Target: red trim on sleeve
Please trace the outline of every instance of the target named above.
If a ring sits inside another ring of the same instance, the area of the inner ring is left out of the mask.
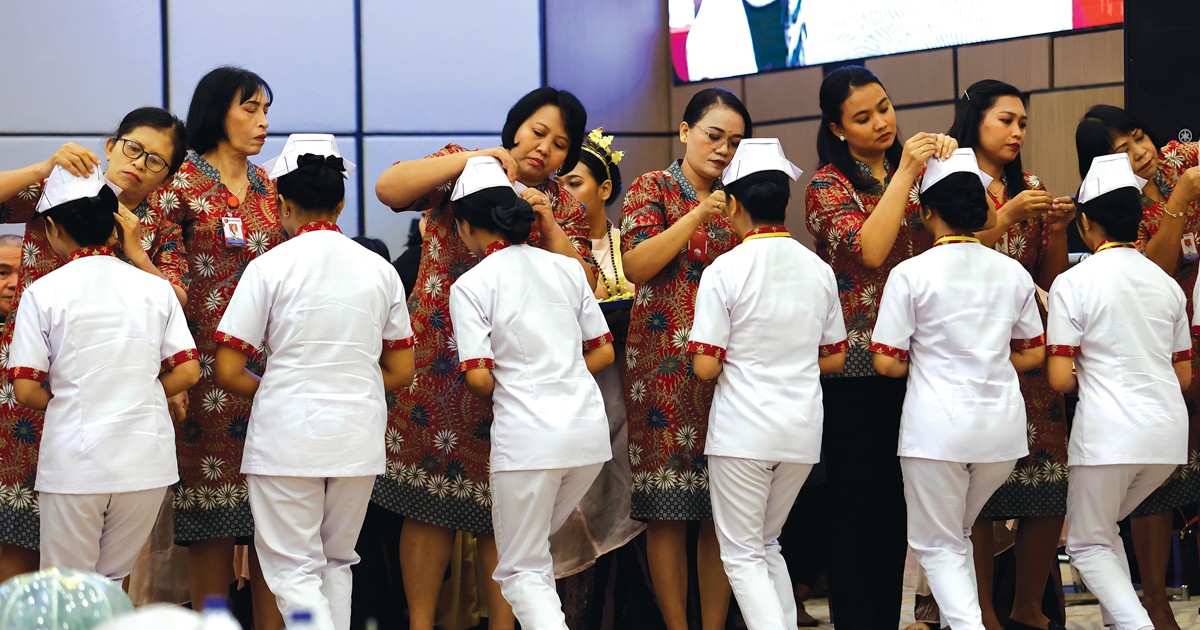
[[[1187,362],[1191,361],[1193,357],[1193,352],[1191,348],[1186,350],[1172,353],[1172,363]]]
[[[870,353],[886,355],[903,361],[908,361],[909,352],[892,346],[872,341],[869,345],[868,349]]]
[[[819,357],[825,357],[841,353],[846,352],[848,348],[848,340],[843,340],[837,343],[821,345],[818,349],[819,353]]]
[[[598,337],[584,341],[583,345],[583,349],[585,352],[599,348],[605,345],[613,343],[614,339],[611,332],[605,332],[604,334]]]
[[[405,349],[414,347],[415,341],[414,335],[406,338],[398,340],[383,340],[383,348],[386,350],[394,350]]]
[[[218,330],[213,335],[213,341],[231,348],[253,358],[259,355],[257,348],[246,342],[233,336]]]
[[[460,363],[460,371],[464,372],[475,369],[494,369],[495,365],[494,359],[488,358],[477,358],[468,360]]]
[[[1050,356],[1075,357],[1079,355],[1080,350],[1080,346],[1056,345],[1047,345],[1047,351]]]
[[[162,363],[163,369],[171,369],[183,363],[194,360],[199,360],[199,354],[195,348],[179,352],[165,359]]]
[[[8,369],[8,375],[11,380],[22,379],[33,380],[43,384],[48,376],[47,372],[28,367],[13,367]]]
[[[1036,337],[1028,339],[1015,339],[1011,340],[1011,348],[1014,350],[1024,350],[1037,348],[1045,346],[1045,335],[1043,334]]]
[[[686,348],[687,353],[692,354],[701,354],[713,357],[719,360],[724,360],[726,357],[726,349],[719,346],[693,341],[689,341]]]

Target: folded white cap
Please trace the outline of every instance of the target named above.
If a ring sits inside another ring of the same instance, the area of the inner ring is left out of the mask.
[[[298,159],[301,155],[312,154],[323,157],[328,156],[343,157],[343,175],[346,179],[355,168],[355,164],[345,159],[339,152],[334,136],[330,134],[290,134],[280,155],[268,161],[262,166],[272,180],[298,169]]]
[[[1078,192],[1077,202],[1082,204],[1092,200],[1104,194],[1123,187],[1132,187],[1140,192],[1145,185],[1147,180],[1138,177],[1134,174],[1127,153],[1122,153],[1099,156],[1094,158]]]
[[[494,187],[503,187],[514,188],[498,159],[490,156],[477,156],[469,158],[462,173],[458,178],[452,191],[450,199],[454,201],[481,190]]]
[[[106,179],[99,168],[94,168],[91,175],[84,177],[77,177],[59,165],[55,165],[46,181],[42,194],[35,209],[37,213],[43,213],[55,207],[74,200],[96,196],[106,185],[117,195],[121,194],[121,189]]]
[[[994,179],[980,170],[974,151],[970,148],[959,148],[946,159],[930,158],[927,163],[920,189],[922,193],[951,174],[957,172],[964,172],[976,174],[980,179],[985,189]]]
[[[721,180],[722,184],[727,185],[756,172],[769,171],[780,171],[786,174],[794,181],[804,172],[787,159],[778,138],[748,138],[741,141],[732,160],[723,173]]]

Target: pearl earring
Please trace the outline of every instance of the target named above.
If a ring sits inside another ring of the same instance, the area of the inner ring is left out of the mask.
[[[843,135],[839,135],[838,137],[840,141],[846,142],[845,141],[845,136]]]

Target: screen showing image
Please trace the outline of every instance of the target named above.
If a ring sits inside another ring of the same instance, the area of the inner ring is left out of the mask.
[[[668,0],[672,61],[677,80],[687,82],[745,75],[791,67],[800,67],[914,51],[1092,27],[1123,22],[1123,0],[1010,0],[1002,4],[977,0]]]

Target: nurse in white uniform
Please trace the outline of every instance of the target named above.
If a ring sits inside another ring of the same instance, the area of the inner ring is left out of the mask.
[[[90,177],[76,177],[57,165],[50,175],[36,209],[45,218],[47,238],[56,253],[68,263],[29,285],[23,297],[7,362],[17,401],[28,407],[46,411],[35,489],[40,493],[41,566],[92,570],[118,582],[128,575],[151,532],[168,487],[178,480],[174,433],[165,398],[186,390],[200,379],[198,356],[179,301],[169,282],[118,260],[108,243],[116,225],[117,195],[97,169]]]
[[[450,310],[459,358],[467,387],[475,395],[493,400],[494,418],[491,428],[490,478],[492,490],[492,515],[499,560],[493,576],[524,630],[563,630],[567,628],[555,587],[549,536],[559,529],[587,491],[611,452],[607,421],[599,388],[591,375],[613,362],[612,336],[578,261],[525,244],[534,216],[532,206],[518,197],[498,161],[490,157],[470,157],[451,194],[458,235],[481,262],[458,278],[450,288]]]
[[[1009,475],[1017,459],[1027,454],[1025,407],[1016,374],[1042,366],[1045,357],[1044,336],[1031,277],[1018,262],[982,245],[971,235],[995,221],[985,197],[986,176],[980,172],[972,149],[958,149],[946,161],[930,160],[921,184],[922,221],[935,238],[934,248],[895,267],[886,283],[871,346],[874,367],[881,375],[909,378],[902,414],[899,451],[907,506],[908,539],[941,609],[943,627],[959,630],[984,630],[977,592],[970,535],[972,525],[988,499]]]
[[[219,343],[214,375],[221,388],[253,400],[241,471],[247,475],[249,501],[255,521],[255,545],[266,579],[286,620],[302,609],[311,612],[316,628],[349,629],[353,565],[360,559],[354,550],[376,477],[385,467],[386,392],[411,384],[413,372],[412,335],[403,287],[392,265],[340,233],[335,221],[344,204],[344,180],[354,165],[342,159],[332,136],[321,134],[293,134],[281,155],[265,165],[269,175],[277,180],[281,224],[291,238],[248,264],[214,336]],[[261,348],[268,361],[262,381],[245,369],[246,361]]]
[[[1047,371],[1051,387],[1063,393],[1078,391],[1079,399],[1068,447],[1070,478],[1067,502],[1067,552],[1087,585],[1101,603],[1105,623],[1119,630],[1141,630],[1153,626],[1131,583],[1128,563],[1117,525],[1187,459],[1188,416],[1182,392],[1190,384],[1192,344],[1188,331],[1185,296],[1177,283],[1135,248],[1142,211],[1139,194],[1144,182],[1135,178],[1125,153],[1095,157],[1078,195],[1080,234],[1096,254],[1057,277],[1049,292]]]
[[[697,292],[695,318],[686,350],[693,355],[693,371],[703,380],[718,379],[710,415],[706,444],[713,514],[723,565],[749,630],[773,630],[796,627],[797,609],[791,580],[777,539],[790,510],[814,463],[819,462],[823,415],[820,373],[840,372],[844,365],[847,339],[835,276],[830,266],[794,239],[783,226],[792,183],[802,171],[786,159],[778,139],[745,139],[722,177],[728,205],[725,215],[743,242],[705,269]]]

